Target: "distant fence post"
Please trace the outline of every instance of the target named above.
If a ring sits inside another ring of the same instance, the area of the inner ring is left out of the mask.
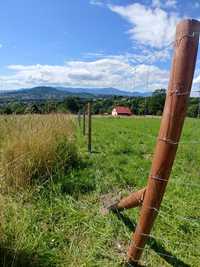
[[[86,113],[85,115],[86,111],[85,107],[84,105],[83,112],[83,133],[84,137],[86,133]]]
[[[79,110],[78,115],[78,124],[80,128],[81,126],[81,112]]]
[[[88,152],[91,153],[92,149],[92,143],[91,145],[92,139],[92,135],[91,137],[92,129],[92,125],[91,110],[91,102],[89,102],[88,105]]]
[[[131,263],[137,263],[139,260],[143,251],[147,238],[151,230],[160,206],[172,168],[182,130],[187,108],[187,104],[191,89],[194,72],[196,61],[199,40],[200,22],[193,20],[183,20],[177,25],[176,34],[176,42],[170,80],[162,119],[158,138],[150,173],[141,209],[140,216],[131,244],[128,251],[128,261]]]

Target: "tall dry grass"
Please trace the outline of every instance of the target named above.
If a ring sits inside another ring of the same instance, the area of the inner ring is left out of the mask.
[[[53,114],[49,115],[36,115],[14,116],[4,116],[0,118],[0,154],[1,158],[0,165],[0,172],[1,180],[5,184],[11,186],[12,188],[24,186],[30,184],[35,180],[42,180],[47,179],[53,175],[58,171],[67,172],[78,160],[78,155],[75,143],[75,132],[73,119],[69,115],[61,114]]]

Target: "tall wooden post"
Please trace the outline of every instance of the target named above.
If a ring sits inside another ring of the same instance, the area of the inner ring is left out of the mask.
[[[92,135],[91,137],[92,125],[91,110],[91,102],[89,102],[88,105],[88,152],[91,153],[92,149],[91,141]]]
[[[85,115],[86,111],[85,113],[85,107],[84,105],[83,112],[83,134],[85,137],[86,131],[86,113]]]
[[[190,94],[195,67],[199,40],[200,25],[198,21],[192,20],[183,20],[177,25],[176,34],[176,39],[174,55],[169,84],[164,110],[159,133],[156,147],[147,186],[145,191],[144,198],[141,209],[139,221],[132,239],[128,252],[128,259],[129,263],[137,263],[139,260],[143,251],[147,238],[150,233],[161,203],[173,165],[186,113],[188,99]]]

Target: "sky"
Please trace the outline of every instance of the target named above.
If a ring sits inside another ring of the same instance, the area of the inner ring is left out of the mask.
[[[27,0],[5,0],[0,2],[0,90],[11,90],[21,88],[30,88],[39,85],[90,88],[112,87],[127,91],[150,91],[160,88],[167,88],[173,50],[173,43],[176,24],[183,18],[200,19],[200,0],[144,0],[138,1],[128,0]],[[193,90],[200,89],[200,56],[198,56],[197,64],[193,86]]]

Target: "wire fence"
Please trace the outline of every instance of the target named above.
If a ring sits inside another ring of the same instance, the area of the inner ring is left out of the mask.
[[[183,247],[190,249],[194,252],[200,256],[200,253],[198,247],[194,247],[193,244],[189,244],[181,241],[181,236],[185,234],[176,227],[169,223],[169,218],[175,219],[178,221],[185,221],[193,228],[200,228],[200,218],[192,218],[192,216],[185,216],[181,214],[177,214],[177,208],[176,212],[173,205],[173,208],[167,205],[163,204],[159,210],[154,207],[147,207],[147,208],[155,210],[156,214],[161,218],[163,223],[167,224],[170,230],[176,231],[179,236],[180,240],[179,242],[173,240],[173,246],[177,245],[177,246],[181,245]],[[138,136],[142,139],[144,144],[147,144],[149,140],[152,145],[156,143],[157,137],[156,135],[149,133],[145,133],[138,130],[134,128],[133,130],[131,129],[133,136]],[[190,182],[180,181],[172,177],[169,181],[172,185],[200,188],[199,184],[195,182]],[[170,240],[158,235],[151,234],[147,235],[150,240],[152,239],[162,243],[163,246],[170,248],[172,244]],[[151,266],[151,262],[148,262],[149,252],[151,256],[151,250],[152,246],[148,245],[144,251],[144,260],[147,266]],[[7,163],[7,168],[11,164],[18,162],[19,164],[22,159],[28,156],[32,152],[29,152],[22,155]],[[156,251],[156,255],[157,254],[162,257],[174,259],[177,259],[177,257],[170,254]],[[192,141],[182,141],[178,144],[183,145],[187,145],[189,146],[193,144],[200,144],[197,140]],[[147,132],[151,128],[148,122],[148,119],[144,119],[144,125],[146,122],[146,126]],[[189,210],[192,206],[193,209],[200,210],[199,206],[195,207],[188,202]],[[124,230],[127,236],[130,236],[130,232],[125,225]],[[133,146],[137,142],[138,138],[133,138]],[[109,149],[103,152],[108,154],[110,153]],[[140,226],[135,224],[135,228],[137,225],[138,229]],[[137,144],[142,145],[139,141]],[[146,233],[141,233],[144,235]],[[0,169],[1,171],[1,166]]]
[[[177,214],[177,208],[175,211],[175,204],[171,207],[163,203],[160,209],[153,207],[144,207],[148,209],[154,210],[157,216],[161,218],[162,222],[166,224],[169,228],[169,230],[174,230],[178,233],[179,237],[185,234],[179,230],[176,226],[169,223],[169,218],[174,219],[181,222],[186,221],[191,227],[200,228],[200,214],[198,218],[193,218],[193,215],[187,216],[181,214]],[[131,129],[133,136],[136,136],[143,141],[144,145],[151,141],[152,146],[157,142],[158,136],[148,132],[148,129],[150,129],[148,118],[145,118],[144,123],[146,132],[142,132],[135,128]],[[196,189],[200,189],[200,184],[192,181],[188,182],[178,180],[172,177],[169,181],[172,185],[191,187]],[[152,239],[163,243],[164,247],[165,246],[171,247],[171,240],[167,239],[162,236],[151,234],[148,235],[142,232],[141,234],[148,237],[150,240]],[[182,242],[180,238],[180,241],[173,241],[173,245],[182,246],[191,249],[196,252],[200,256],[200,252],[198,247],[194,247],[193,244],[189,244],[185,242]],[[144,86],[148,91],[151,81],[151,72],[150,67],[147,66],[147,70],[144,79]],[[179,142],[179,146],[183,146],[200,145],[200,141],[196,140],[186,141],[184,140]],[[6,163],[6,167],[9,167],[9,165],[17,162],[19,164],[22,159],[28,156],[31,152],[23,154],[11,161]],[[133,70],[134,77],[133,80],[133,89],[137,88],[137,65]],[[162,257],[168,258],[177,259],[177,257],[168,253],[164,253],[157,251],[155,252]],[[156,52],[155,54],[143,61],[138,62],[139,65],[146,64],[150,62],[156,56]],[[187,203],[188,209],[192,208],[196,210],[200,210],[200,207],[196,207],[189,203]],[[174,42],[172,42],[165,47],[162,51],[170,49]],[[124,227],[124,231],[129,238],[130,232],[125,225]],[[152,245],[148,245],[144,251],[149,252]],[[110,151],[107,149],[101,153],[109,155]],[[145,254],[145,261],[147,265],[149,264],[147,258],[147,254]],[[140,225],[134,224],[137,229],[141,229]],[[137,141],[135,137],[132,145],[134,146]],[[146,106],[147,102],[145,100],[145,112],[147,108]],[[143,145],[138,142],[137,145]],[[78,120],[80,124],[80,116]],[[120,212],[118,215],[121,216]],[[136,247],[139,249],[144,249]],[[1,165],[0,168],[1,171]]]
[[[199,229],[200,227],[200,218],[191,218],[194,216],[185,216],[181,214],[177,214],[177,208],[175,211],[175,204],[171,207],[163,203],[159,210],[154,207],[147,207],[147,208],[155,210],[157,216],[161,218],[162,222],[168,226],[169,230],[175,231],[179,237],[180,241],[173,241],[172,245],[170,240],[162,236],[151,234],[147,235],[150,240],[152,239],[162,243],[163,246],[169,249],[171,248],[171,245],[176,246],[180,246],[190,249],[198,255],[200,256],[199,248],[194,246],[193,244],[189,244],[181,240],[181,236],[185,235],[177,227],[169,223],[169,218],[174,219],[181,222],[186,221],[192,228]],[[138,137],[139,135],[139,139],[134,137],[132,145],[134,146],[134,144],[141,145],[140,140],[142,140],[144,144],[148,144],[149,140],[153,146],[155,144],[158,137],[151,133],[151,127],[148,121],[148,117],[143,121],[147,130],[146,132],[142,132],[136,129],[131,129],[132,135]],[[180,186],[187,186],[185,187],[200,189],[200,184],[192,181],[188,182],[178,180],[172,177],[169,181],[170,184]],[[151,267],[151,261],[147,261],[152,252],[151,248],[154,247],[148,244],[144,251],[144,260],[146,265]],[[27,157],[31,152],[23,154],[11,161],[5,164],[8,168],[10,164],[16,163],[20,164],[20,161]],[[178,145],[189,145],[187,146],[195,145],[199,145],[200,143],[198,140],[193,140],[191,141],[180,141]],[[177,257],[173,255],[156,251],[156,254],[163,258],[177,259]],[[188,209],[200,210],[200,207],[195,207],[193,204],[187,203]],[[125,225],[124,230],[127,236],[130,237],[130,232]],[[110,153],[109,149],[108,149],[102,153],[108,154]],[[135,224],[135,228],[136,227],[140,228],[140,226]],[[186,258],[194,257],[191,255]],[[146,235],[145,232],[141,234]],[[1,165],[0,168],[1,171]]]
[[[195,219],[193,215],[185,215],[177,213],[178,207],[175,208],[175,203],[170,207],[169,205],[163,204],[159,210],[154,207],[146,207],[154,210],[157,216],[161,218],[162,222],[167,225],[169,231],[175,232],[178,237],[180,241],[172,241],[161,236],[151,234],[146,236],[157,241],[162,242],[164,247],[166,246],[169,248],[173,246],[179,246],[190,249],[193,253],[187,254],[187,260],[193,257],[193,254],[195,251],[196,256],[200,258],[200,254],[198,246],[194,247],[194,244],[181,240],[181,236],[184,236],[184,232],[180,231],[177,226],[172,224],[175,220],[181,223],[186,222],[193,229],[194,227],[199,235],[200,223],[200,213]],[[148,117],[145,116],[144,123],[146,131],[144,132],[135,128],[131,129],[133,137],[137,136],[138,138],[133,138],[132,146],[136,143],[140,145],[140,140],[144,144],[151,142],[152,146],[157,143],[158,136],[151,133],[150,126],[149,127]],[[189,177],[191,175],[188,175],[188,182],[183,179],[178,181],[177,177],[173,178],[173,174],[171,179],[170,177],[169,183],[173,186],[184,186],[186,190],[190,189],[191,190],[195,189],[199,190],[200,186],[197,182],[193,182]],[[183,138],[176,144],[179,145],[179,149],[183,148],[187,146],[191,149],[191,147],[200,145],[200,141],[194,138],[191,140],[186,140],[187,136],[183,136]],[[170,253],[163,253],[156,251],[156,254],[160,255],[163,258],[169,258],[177,260],[178,254],[176,257]],[[194,206],[193,203],[188,203],[181,203],[187,206],[186,211],[191,210],[200,211],[199,206]],[[147,74],[144,80],[144,84],[148,89],[150,77],[150,71],[147,71]],[[124,230],[128,238],[130,236],[130,232],[125,225]],[[146,261],[147,258],[149,258],[146,253],[144,259],[148,267],[151,263]],[[106,151],[102,151],[103,154],[107,155],[111,152],[107,147]],[[147,246],[144,251],[150,252],[151,246]],[[134,75],[136,76],[137,70],[135,67],[134,71]],[[176,265],[179,266],[189,266],[189,265],[182,263],[184,265]],[[135,227],[140,228],[139,224],[135,224]],[[136,81],[134,78],[134,86],[136,85]],[[141,234],[146,235],[145,232]],[[142,247],[137,249],[143,249]],[[171,219],[172,223],[169,222]],[[144,63],[139,64],[145,64]],[[146,106],[146,100],[145,103]],[[139,142],[136,141],[139,140]],[[152,153],[153,156],[153,150]]]
[[[167,225],[168,231],[172,231],[177,237],[180,241],[172,240],[162,237],[165,235],[160,236],[156,234],[152,234],[146,235],[145,233],[141,233],[146,236],[151,240],[159,242],[165,248],[172,251],[169,253],[163,253],[156,250],[156,254],[163,258],[168,259],[166,258],[177,260],[178,256],[172,255],[175,246],[184,248],[193,251],[185,258],[189,261],[193,256],[195,252],[196,257],[200,258],[200,254],[198,246],[194,247],[194,243],[186,242],[184,238],[185,233],[179,229],[177,225],[172,223],[181,223],[187,222],[188,227],[192,229],[198,236],[200,227],[200,214],[194,218],[192,211],[200,211],[200,208],[197,201],[195,206],[193,202],[181,203],[183,210],[189,212],[188,215],[182,214],[178,211],[180,207],[177,203],[168,203],[164,201],[159,210],[154,207],[145,207],[148,209],[153,209],[160,220],[166,225]],[[128,129],[124,129],[124,131],[133,137],[131,143],[129,140],[129,145],[133,146],[137,145],[146,145],[150,142],[152,149],[154,146],[158,138],[157,136],[151,133],[151,119],[146,118],[142,121],[146,128],[146,132],[142,132],[138,129],[136,127]],[[178,186],[178,187],[183,186],[186,191],[195,189],[200,191],[200,184],[191,180],[189,173],[187,177],[187,181],[185,181],[185,178],[181,180],[177,179],[177,174],[174,178],[173,173],[172,176],[169,180],[169,184],[171,187]],[[144,255],[143,259],[146,265],[144,266],[153,266],[150,261],[146,260],[152,255],[152,251],[153,245],[148,244],[144,251]],[[184,139],[188,137],[183,136],[183,140],[179,142],[180,150],[183,144],[183,150],[187,145],[191,150],[193,145],[199,145],[200,143],[198,140],[186,141]],[[130,231],[124,224],[124,231],[127,237],[130,238]],[[107,156],[113,152],[106,146],[106,151],[101,152]],[[179,266],[190,266],[183,263],[179,263],[184,265],[176,265]],[[123,134],[123,123],[123,121],[121,126],[121,130]],[[139,224],[134,224],[134,226],[140,228]],[[118,139],[114,140],[119,143],[119,137],[115,137]],[[134,127],[134,122],[137,118],[132,121]],[[154,230],[157,226],[157,222],[154,228]],[[121,213],[118,214],[121,216]],[[153,149],[152,154],[153,156]]]

